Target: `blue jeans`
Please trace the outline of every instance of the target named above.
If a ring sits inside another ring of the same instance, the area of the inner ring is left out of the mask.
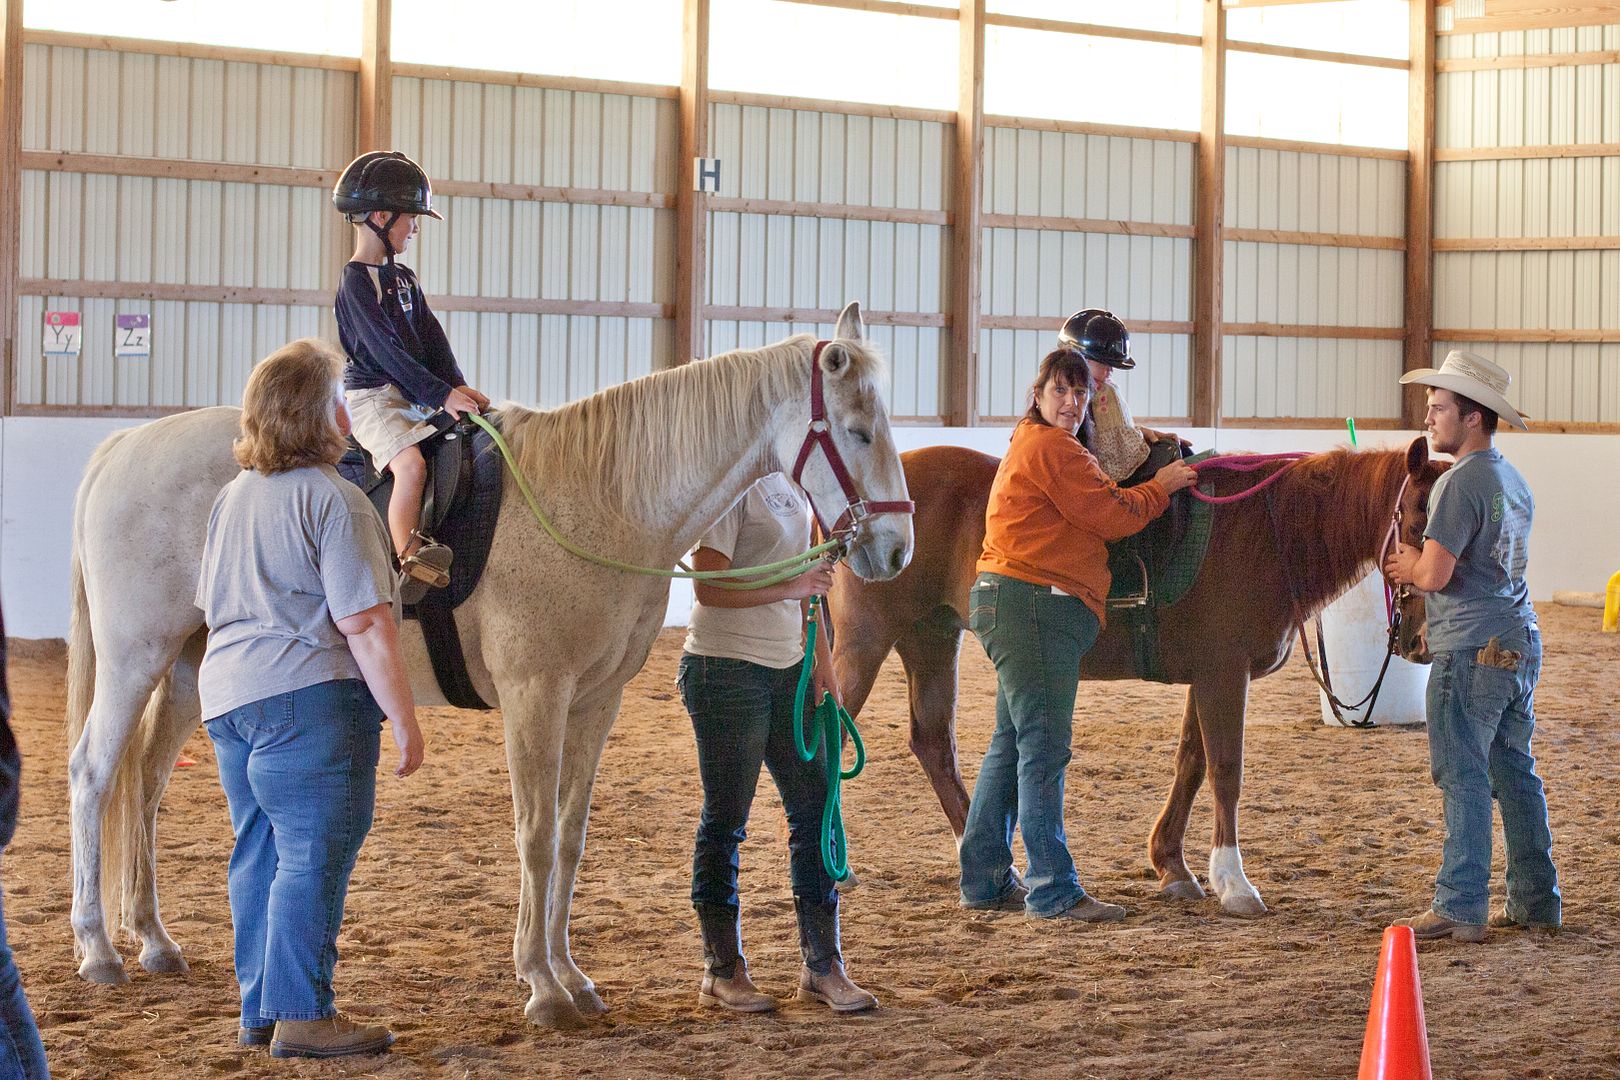
[[[25,997],[13,956],[6,939],[3,912],[0,910],[0,1077],[28,1080],[48,1080],[49,1074],[43,1047],[34,1016]]]
[[[691,897],[694,903],[738,906],[738,847],[746,837],[746,827],[762,764],[769,769],[780,793],[789,826],[790,873],[793,895],[825,906],[836,903],[835,884],[823,865],[820,848],[822,819],[828,793],[825,771],[827,747],[821,746],[810,763],[799,758],[791,725],[800,668],[773,669],[745,660],[684,654],[679,665],[678,686],[694,726],[704,798],[694,848]]]
[[[962,905],[969,907],[991,907],[1010,891],[1014,824],[1021,830],[1028,859],[1026,913],[1039,917],[1057,916],[1085,899],[1067,843],[1063,817],[1065,774],[1071,755],[1072,721],[1082,656],[1095,644],[1100,628],[1099,618],[1079,599],[1002,575],[981,572],[972,590],[969,623],[997,670],[996,725],[977,777],[959,850]]]
[[[266,698],[207,721],[237,840],[229,863],[229,891],[235,938],[235,968],[242,1001],[242,1026],[267,1027],[275,1021],[320,1019],[336,1014],[331,981],[337,957],[336,946],[350,875],[372,820],[382,712],[361,680],[337,680]]]
[[[1561,923],[1561,896],[1551,855],[1551,838],[1543,786],[1531,752],[1534,718],[1533,698],[1541,667],[1542,647],[1538,630],[1532,626],[1500,638],[1500,648],[1521,654],[1514,670],[1479,664],[1476,648],[1434,653],[1426,697],[1432,776],[1442,792],[1446,832],[1433,909],[1456,922],[1477,924],[1486,922],[1492,849],[1492,798],[1500,806],[1507,853],[1507,914],[1524,924],[1555,926]]]

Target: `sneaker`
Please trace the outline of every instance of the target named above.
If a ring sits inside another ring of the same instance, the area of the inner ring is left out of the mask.
[[[962,909],[977,911],[990,911],[1015,912],[1024,910],[1028,890],[1022,884],[1014,884],[1008,891],[994,900],[974,903],[960,902]]]
[[[267,1026],[250,1027],[244,1026],[239,1026],[238,1042],[240,1047],[257,1048],[267,1047],[271,1042],[274,1024]]]
[[[1067,919],[1086,922],[1108,922],[1124,920],[1128,911],[1122,906],[1100,901],[1087,894],[1074,906],[1048,918],[1057,919]]]
[[[1560,928],[1560,924],[1534,923],[1527,923],[1521,922],[1509,915],[1505,906],[1494,910],[1488,919],[1487,926],[1492,929],[1503,930],[1529,929],[1545,933],[1556,933]]]
[[[1430,909],[1415,917],[1398,920],[1395,925],[1411,927],[1416,940],[1434,940],[1448,937],[1458,942],[1477,943],[1484,941],[1486,930],[1485,924],[1472,924],[1453,921]]]
[[[301,1021],[278,1020],[275,1029],[275,1035],[270,1044],[270,1055],[277,1058],[329,1058],[349,1055],[370,1054],[386,1051],[394,1042],[393,1033],[383,1026],[359,1024],[340,1014],[329,1018]]]

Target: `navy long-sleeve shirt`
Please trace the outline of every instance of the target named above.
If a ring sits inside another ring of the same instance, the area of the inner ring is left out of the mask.
[[[344,378],[345,389],[367,389],[393,384],[413,403],[434,408],[441,407],[452,389],[467,384],[442,327],[429,308],[415,275],[409,268],[396,262],[393,269],[351,261],[344,267],[334,306],[341,344],[348,357]]]

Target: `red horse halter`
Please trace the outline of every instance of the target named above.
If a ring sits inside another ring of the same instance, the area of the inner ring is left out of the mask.
[[[821,448],[846,500],[846,509],[829,530],[813,499],[809,500],[818,523],[828,536],[846,539],[853,536],[867,518],[884,513],[914,514],[915,504],[911,501],[867,501],[860,496],[847,467],[832,437],[825,409],[822,374],[818,359],[830,341],[817,341],[812,354],[812,369],[810,387],[810,421],[792,472],[793,481],[803,487],[801,475],[815,447]]]

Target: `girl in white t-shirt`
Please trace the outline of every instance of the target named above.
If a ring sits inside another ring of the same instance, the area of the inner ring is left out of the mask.
[[[699,582],[677,684],[694,725],[704,797],[693,857],[692,897],[704,939],[705,966],[699,1001],[740,1012],[772,1011],[779,1002],[753,985],[741,950],[737,859],[762,764],[768,767],[780,793],[789,825],[790,868],[803,957],[797,997],[825,1003],[838,1013],[874,1008],[877,999],[846,977],[839,944],[838,893],[820,858],[821,820],[828,793],[823,745],[811,763],[799,759],[791,726],[804,643],[805,601],[829,591],[833,568],[825,562],[792,579],[756,590],[728,590]],[[695,569],[709,571],[768,564],[802,552],[810,540],[810,509],[799,489],[781,473],[772,473],[752,486],[699,542],[691,557]],[[839,697],[824,634],[818,637],[813,700],[828,692]]]

